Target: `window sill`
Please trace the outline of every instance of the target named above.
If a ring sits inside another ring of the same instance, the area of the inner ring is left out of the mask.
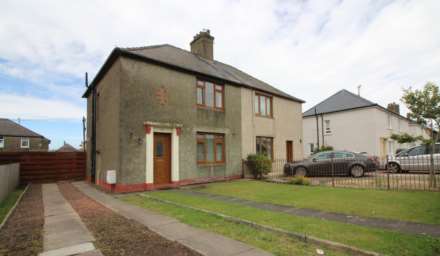
[[[225,110],[223,109],[218,108],[210,107],[199,105],[195,106],[198,108],[196,109],[207,110],[215,112],[225,112]]]
[[[257,114],[254,115],[257,117],[269,119],[273,119],[273,116],[265,116]]]
[[[210,167],[223,166],[225,165],[224,161],[223,163],[197,163],[197,166],[200,167]]]

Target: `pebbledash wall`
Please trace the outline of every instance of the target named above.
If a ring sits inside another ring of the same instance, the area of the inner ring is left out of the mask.
[[[241,154],[242,150],[241,129],[241,87],[225,84],[224,112],[200,109],[196,105],[196,76],[179,72],[156,65],[130,59],[120,56],[97,86],[97,102],[96,143],[97,157],[96,161],[97,183],[105,189],[111,189],[116,192],[124,192],[145,190],[158,188],[152,183],[152,154],[147,154],[148,150],[152,151],[152,134],[156,131],[163,131],[172,133],[172,186],[223,179],[232,179],[241,177]],[[196,159],[196,132],[203,132],[222,133],[225,137],[225,154],[226,164],[220,165],[198,166]],[[117,170],[117,184],[112,187],[105,183],[106,170]],[[91,150],[88,149],[87,176],[90,177]],[[91,94],[88,99],[88,116],[91,117]],[[91,140],[89,132],[87,148],[91,148]],[[91,118],[88,118],[88,130],[91,131]]]

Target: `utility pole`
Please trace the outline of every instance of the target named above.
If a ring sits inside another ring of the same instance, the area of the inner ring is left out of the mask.
[[[361,89],[362,85],[360,84],[357,86],[358,96],[360,96]]]
[[[83,122],[83,140],[82,145],[84,153],[86,150],[85,140],[86,126],[86,119],[83,115],[82,124]]]

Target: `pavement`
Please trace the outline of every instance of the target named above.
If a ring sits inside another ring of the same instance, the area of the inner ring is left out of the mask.
[[[419,223],[387,219],[379,218],[363,217],[352,215],[348,215],[340,213],[326,212],[318,210],[306,208],[298,208],[290,206],[258,202],[235,197],[215,194],[192,190],[182,190],[178,193],[182,193],[204,197],[210,199],[247,206],[270,211],[283,213],[296,216],[307,217],[313,217],[317,218],[362,226],[378,228],[411,234],[428,235],[436,237],[440,237],[440,225]]]
[[[267,256],[272,254],[238,241],[201,229],[195,228],[181,222],[173,218],[156,213],[124,202],[110,195],[96,189],[90,185],[84,182],[76,182],[72,184],[83,193],[103,205],[128,219],[134,220],[142,224],[151,230],[159,234],[168,240],[175,241],[187,247],[204,255],[209,256]]]
[[[93,243],[95,240],[76,212],[60,193],[57,184],[43,184],[42,188],[44,211],[43,244],[43,252],[38,255],[43,256],[67,256],[71,255],[94,256],[98,256],[103,255],[95,247]]]

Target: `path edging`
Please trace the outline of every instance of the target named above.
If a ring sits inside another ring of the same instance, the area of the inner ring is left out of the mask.
[[[189,206],[177,203],[167,200],[154,197],[144,194],[140,194],[140,196],[164,203],[201,212],[211,215],[219,217],[231,222],[247,225],[255,228],[261,230],[268,231],[288,236],[306,243],[311,243],[322,246],[325,246],[329,248],[354,254],[354,255],[371,256],[380,256],[380,254],[375,252],[364,250],[359,248],[328,240],[322,239],[312,236],[295,232],[288,231],[264,225],[259,224],[254,222],[223,214],[207,210]]]
[[[30,185],[31,184],[27,184],[26,188],[24,190],[18,198],[13,206],[9,211],[5,217],[0,225],[0,230],[1,230],[8,220],[9,218],[15,210],[17,206],[21,200],[24,195],[27,191]]]

